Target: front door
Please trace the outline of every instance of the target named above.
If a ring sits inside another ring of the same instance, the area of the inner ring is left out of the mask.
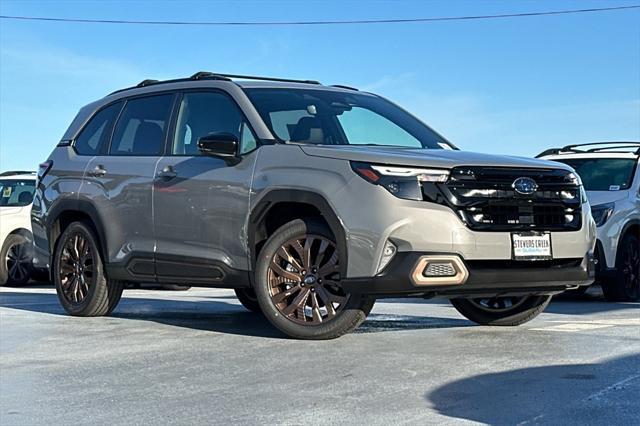
[[[184,92],[178,104],[175,131],[169,146],[169,152],[157,163],[154,187],[154,209],[156,244],[156,270],[159,281],[211,285],[241,285],[236,281],[247,280],[248,258],[246,247],[246,225],[251,177],[257,153],[256,140],[240,109],[227,94],[216,91]],[[233,133],[241,143],[241,158],[239,162],[232,162],[200,153],[196,144],[200,137],[219,132]]]

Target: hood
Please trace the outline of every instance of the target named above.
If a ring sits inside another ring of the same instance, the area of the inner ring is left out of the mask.
[[[0,206],[0,216],[7,216],[11,215],[18,214],[21,212],[24,207],[16,206]]]
[[[455,150],[404,148],[376,146],[322,145],[299,145],[303,152],[308,155],[313,156],[346,160],[394,165],[442,168],[448,169],[458,166],[483,166],[529,168],[546,168],[572,170],[571,168],[561,163],[522,157],[493,155]]]
[[[589,202],[591,206],[596,206],[601,204],[610,203],[622,200],[627,198],[630,190],[619,190],[617,191],[586,191]]]

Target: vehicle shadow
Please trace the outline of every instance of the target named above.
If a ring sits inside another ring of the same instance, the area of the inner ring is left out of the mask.
[[[632,309],[640,309],[640,303],[634,302],[609,302],[605,300],[599,286],[592,286],[596,288],[590,288],[587,293],[579,295],[565,294],[561,294],[554,296],[551,302],[543,312],[548,314],[571,315],[587,315],[601,312]],[[396,298],[380,299],[375,303],[387,303],[439,305],[446,305],[450,303],[447,299],[440,298],[426,299],[417,297],[415,298]]]
[[[167,325],[213,332],[268,338],[285,338],[286,336],[273,327],[262,315],[246,311],[241,305],[212,299],[195,301],[160,298],[126,297],[126,290],[122,299],[111,316],[115,318],[155,322]],[[460,319],[372,313],[367,320],[355,331],[360,334],[375,333],[390,331],[464,327],[473,325],[468,321]],[[56,295],[52,293],[44,293],[22,292],[13,290],[0,292],[0,307],[58,315],[67,315],[60,305]]]
[[[443,385],[425,395],[432,408],[441,414],[453,418],[494,425],[537,424],[629,424],[637,407],[637,395],[640,390],[640,354],[635,354],[596,364],[553,365],[520,369],[468,377]]]

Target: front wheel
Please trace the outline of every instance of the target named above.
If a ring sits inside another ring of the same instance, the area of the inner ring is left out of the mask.
[[[257,260],[255,292],[262,312],[273,325],[290,337],[302,339],[332,339],[352,331],[362,323],[373,307],[375,299],[360,295],[345,293],[340,284],[343,271],[335,238],[327,225],[318,221],[298,219],[285,224],[272,235],[262,249]]]
[[[124,283],[122,281],[108,280],[105,274],[103,262],[98,247],[97,239],[94,232],[88,224],[83,222],[73,222],[65,230],[60,237],[56,245],[52,269],[52,274],[57,294],[61,304],[67,313],[76,316],[101,316],[110,314],[117,305],[121,297]]]
[[[627,234],[622,241],[617,255],[616,264],[617,273],[611,278],[602,283],[603,294],[608,301],[624,301],[633,302],[640,301],[640,240],[635,235]]]
[[[504,326],[514,326],[523,324],[535,318],[544,310],[551,300],[552,296],[523,296],[519,297],[499,297],[477,298],[463,298],[451,300],[452,305],[464,316],[468,319],[481,325]]]

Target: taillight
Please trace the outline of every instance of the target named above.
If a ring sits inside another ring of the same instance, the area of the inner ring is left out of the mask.
[[[42,180],[49,171],[54,163],[51,159],[40,164],[39,167],[37,175],[38,179],[38,182],[41,182]]]

